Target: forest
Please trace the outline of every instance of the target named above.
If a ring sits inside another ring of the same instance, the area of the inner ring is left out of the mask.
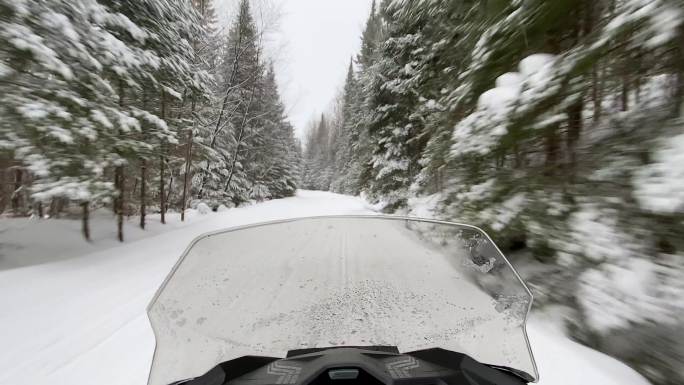
[[[408,213],[428,201],[435,217],[481,226],[506,250],[534,290],[536,307],[566,307],[565,323],[576,339],[627,362],[655,384],[683,384],[681,360],[684,354],[683,330],[684,294],[684,136],[682,116],[684,89],[684,2],[663,0],[568,0],[482,1],[386,0],[374,5],[363,34],[361,51],[351,60],[345,85],[331,111],[313,119],[304,144],[303,187],[363,196],[389,213]]]
[[[145,229],[146,213],[160,213],[162,224],[169,209],[181,213],[200,202],[214,209],[237,206],[248,201],[293,196],[299,179],[300,146],[287,119],[276,82],[273,65],[263,52],[263,26],[257,25],[248,1],[242,1],[229,31],[218,28],[214,6],[210,0],[94,1],[1,1],[0,6],[3,24],[0,30],[0,167],[0,211],[16,216],[57,217],[77,213],[83,219],[82,234],[89,240],[88,213],[97,208],[111,208],[117,217],[119,240],[124,241],[123,218],[133,215],[139,216],[139,226]]]

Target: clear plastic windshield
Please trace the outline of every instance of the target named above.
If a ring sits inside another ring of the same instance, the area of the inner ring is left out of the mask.
[[[385,217],[321,217],[258,225],[207,235],[195,241],[182,257],[150,305],[148,311],[157,341],[149,385],[164,385],[202,375],[219,363],[247,355],[282,357],[290,350],[315,347],[384,345],[397,347],[402,352],[438,347],[467,354],[482,363],[515,369],[532,380],[538,376],[525,331],[525,323],[532,299],[530,293],[513,269],[486,234],[473,227],[448,223]]]

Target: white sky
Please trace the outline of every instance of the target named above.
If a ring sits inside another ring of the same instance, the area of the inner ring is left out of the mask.
[[[361,40],[361,34],[370,11],[372,0],[253,0],[255,8],[266,1],[275,6],[267,12],[277,13],[277,17],[269,16],[269,20],[278,19],[278,24],[269,35],[268,48],[276,62],[276,70],[281,93],[287,108],[288,115],[299,137],[303,137],[303,133],[309,121],[316,116],[328,110],[337,93],[343,85],[350,58],[359,51]],[[220,19],[225,19],[231,9],[238,0],[216,0]]]

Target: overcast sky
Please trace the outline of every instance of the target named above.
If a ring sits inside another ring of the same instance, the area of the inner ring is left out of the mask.
[[[266,11],[278,14],[278,25],[270,35],[268,47],[276,61],[276,69],[282,96],[287,107],[290,119],[300,137],[311,118],[327,110],[343,84],[350,58],[357,53],[360,47],[360,37],[371,7],[372,0],[268,0],[277,7],[277,11]],[[224,18],[237,0],[218,0],[217,10]],[[265,0],[254,0],[257,5]]]

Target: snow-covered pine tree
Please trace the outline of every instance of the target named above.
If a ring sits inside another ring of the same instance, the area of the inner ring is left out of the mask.
[[[333,154],[330,147],[331,143],[331,131],[330,118],[323,114],[319,118],[311,123],[307,133],[304,156],[305,160],[305,166],[303,180],[305,188],[316,190],[329,190],[332,181],[333,169],[332,161],[333,159]]]
[[[139,84],[132,87],[128,97],[131,104],[135,107],[134,114],[145,127],[142,134],[145,145],[137,155],[140,159],[141,166],[145,166],[145,175],[134,181],[133,189],[140,188],[141,225],[144,225],[145,194],[148,180],[152,181],[150,190],[156,196],[163,223],[165,219],[165,213],[174,191],[181,190],[176,187],[180,175],[182,151],[177,147],[178,141],[177,137],[185,133],[183,116],[185,108],[192,105],[191,98],[207,94],[208,75],[192,65],[196,60],[197,40],[209,38],[202,33],[201,14],[188,2],[169,2],[161,0],[157,2],[119,2],[113,5],[122,13],[151,36],[142,48],[155,53],[159,60],[155,64],[152,75],[139,80]],[[157,172],[153,174],[149,160],[157,160]],[[132,165],[138,158],[128,160]]]
[[[374,112],[370,109],[371,85],[375,75],[373,64],[379,56],[378,48],[384,40],[385,31],[383,20],[377,9],[374,1],[362,37],[362,49],[356,60],[359,67],[355,77],[355,81],[349,89],[345,99],[350,99],[352,103],[345,103],[345,108],[349,107],[349,120],[344,123],[350,128],[351,152],[351,158],[347,178],[352,192],[359,193],[368,189],[372,176],[372,168],[371,159],[373,155],[373,143],[370,138],[369,126]]]
[[[469,55],[487,22],[487,13],[495,13],[496,2],[451,2],[447,3],[435,1],[427,2],[422,5],[418,1],[407,2],[406,7],[395,9],[399,16],[409,24],[422,26],[421,30],[423,39],[420,58],[415,71],[420,74],[421,81],[418,86],[419,102],[416,106],[416,114],[424,121],[425,149],[419,162],[421,168],[420,172],[413,182],[413,190],[431,194],[444,190],[447,171],[447,160],[450,148],[453,123],[463,118],[464,110],[445,107],[450,105],[453,89],[459,86],[458,77],[467,67],[469,62]]]
[[[428,101],[436,96],[434,113],[426,121],[432,137],[423,155],[423,171],[417,181],[423,193],[441,192],[439,215],[477,224],[489,230],[504,245],[527,245],[537,258],[548,263],[543,276],[532,278],[533,284],[543,287],[549,301],[576,304],[578,330],[629,340],[636,329],[621,321],[605,325],[605,309],[618,309],[626,294],[632,303],[642,303],[641,311],[616,310],[612,317],[645,326],[653,321],[665,330],[677,330],[670,322],[671,306],[650,295],[637,299],[620,287],[618,275],[637,269],[648,276],[643,290],[682,290],[667,277],[681,276],[682,269],[672,264],[672,255],[682,252],[673,234],[684,230],[671,219],[681,217],[681,211],[658,205],[658,201],[681,207],[672,183],[677,168],[671,160],[674,149],[681,132],[681,118],[670,118],[680,108],[681,46],[683,8],[673,2],[523,1],[492,8],[473,7],[458,28],[449,23],[450,18],[459,19],[459,13],[449,11],[451,5],[435,3],[435,19],[422,32],[427,39],[419,45],[438,54],[428,53],[422,69],[439,82],[421,84],[419,93]],[[666,383],[679,376],[671,370],[676,364],[646,358],[655,353],[646,348],[635,355],[612,349],[608,351],[643,369],[655,382]],[[403,2],[403,17],[418,18],[420,11],[410,9],[410,2]],[[638,332],[639,338],[659,341],[662,333]],[[606,243],[614,246],[615,252],[599,251]],[[547,280],[549,270],[562,278]],[[666,345],[672,351],[682,348],[676,343]],[[448,39],[461,31],[459,38]]]
[[[367,20],[361,39],[361,49],[357,59],[363,69],[367,69],[377,58],[377,52],[382,43],[383,31],[383,24],[381,14],[379,13],[376,0],[373,0],[370,14]]]
[[[297,144],[294,139],[293,128],[286,119],[284,106],[281,101],[277,86],[275,71],[271,64],[264,80],[263,96],[261,100],[263,111],[261,118],[263,126],[264,136],[261,148],[251,149],[251,152],[262,153],[263,157],[259,172],[255,180],[260,181],[266,187],[270,198],[280,198],[293,196],[297,187],[297,179],[298,167],[295,148]]]
[[[263,77],[262,50],[259,32],[251,14],[249,2],[245,0],[241,2],[238,14],[220,49],[221,55],[218,66],[217,79],[219,98],[213,125],[209,137],[205,139],[204,148],[208,156],[199,179],[198,198],[217,202],[228,199],[237,204],[248,200],[251,187],[247,177],[244,160],[245,152],[245,140],[249,140],[254,123],[253,117],[257,102],[256,98]]]
[[[7,140],[6,151],[33,182],[30,188],[37,203],[59,200],[75,201],[82,205],[85,219],[91,205],[114,200],[120,231],[124,213],[135,211],[131,204],[124,206],[124,198],[130,200],[136,188],[142,189],[141,178],[125,176],[138,168],[123,170],[153,152],[157,143],[166,142],[171,155],[175,150],[174,131],[184,105],[183,101],[168,102],[162,107],[160,89],[172,99],[186,89],[206,93],[207,76],[191,69],[195,50],[189,43],[198,32],[195,27],[199,20],[193,8],[187,2],[171,3],[162,0],[153,2],[116,2],[100,1],[32,3],[27,7],[17,4],[3,4],[2,36],[3,44],[3,77],[12,82],[2,84],[8,103],[3,103],[3,137]],[[167,122],[158,117],[162,109],[169,116]],[[10,124],[22,130],[10,130]],[[21,68],[32,68],[25,73]]]
[[[20,4],[4,4],[2,36],[6,71],[2,71],[11,83],[2,83],[8,90],[2,94],[8,98],[2,120],[22,129],[4,133],[9,140],[8,148],[16,159],[35,177],[31,189],[36,200],[59,199],[75,200],[81,204],[86,218],[89,205],[101,199],[118,198],[122,194],[112,191],[113,183],[104,180],[106,169],[123,167],[127,155],[138,147],[134,141],[121,140],[120,136],[130,136],[139,131],[139,123],[120,91],[121,85],[135,85],[158,61],[156,55],[140,47],[149,36],[125,16],[105,4],[92,1],[77,2],[56,1],[48,3],[31,3],[28,8]],[[138,45],[126,45],[130,40],[136,41]]]
[[[528,1],[446,2],[435,0],[395,0],[382,3],[378,24],[367,28],[363,38],[380,34],[376,44],[364,42],[355,77],[360,86],[353,99],[360,102],[353,118],[342,112],[344,127],[350,119],[358,129],[358,146],[353,148],[347,183],[359,183],[359,188],[397,208],[414,194],[437,194],[434,215],[472,223],[489,230],[502,246],[526,247],[543,274],[527,278],[542,294],[540,303],[575,304],[573,322],[576,337],[615,355],[637,367],[655,383],[670,384],[682,382],[670,353],[682,350],[681,342],[663,342],[663,336],[680,333],[671,315],[682,309],[671,293],[683,293],[684,287],[674,281],[683,276],[681,239],[684,191],[676,180],[681,179],[681,117],[684,88],[684,7],[675,1]],[[320,172],[317,124],[308,137],[305,160],[307,186],[316,186]],[[336,122],[328,155],[344,159],[345,145],[352,142]],[[621,285],[624,276],[639,277],[640,287],[636,292]],[[344,184],[336,168],[333,188],[341,192]],[[627,345],[644,347],[631,352],[614,347]],[[341,111],[350,105],[346,86]],[[373,150],[373,162],[364,159],[365,149]]]
[[[372,159],[373,179],[369,187],[370,197],[385,202],[387,210],[393,210],[406,204],[406,198],[414,176],[418,173],[418,161],[425,143],[423,119],[416,112],[416,108],[419,104],[419,88],[422,78],[417,70],[422,58],[421,46],[423,42],[422,25],[415,23],[406,23],[397,10],[387,3],[383,3],[382,12],[386,25],[386,39],[379,51],[379,57],[371,68],[372,76],[370,86],[369,109],[373,114],[369,125],[370,137],[374,146]]]
[[[358,91],[358,86],[353,61],[350,62],[344,87],[336,107],[335,125],[331,145],[333,161],[333,181],[331,185],[331,189],[336,192],[350,194],[359,193],[353,182],[359,178],[351,175],[351,170],[355,149],[358,145],[359,138],[357,117],[358,111],[358,102],[354,99]]]
[[[330,147],[331,139],[331,119],[324,114],[321,117],[317,130],[316,140],[319,150],[316,155],[315,162],[318,167],[318,172],[315,181],[320,190],[329,190],[332,176],[332,152]]]
[[[218,59],[218,41],[217,18],[212,0],[193,0],[193,4],[199,14],[199,23],[193,23],[191,42],[194,53],[191,73],[194,74],[192,81],[184,93],[189,102],[184,102],[185,112],[182,106],[179,115],[179,121],[185,127],[184,146],[182,150],[183,163],[179,173],[179,178],[182,182],[180,201],[181,221],[185,221],[185,212],[190,198],[193,194],[193,176],[198,169],[198,161],[203,155],[200,145],[207,136],[211,125],[212,107],[216,103],[215,86],[216,88],[215,76]]]

